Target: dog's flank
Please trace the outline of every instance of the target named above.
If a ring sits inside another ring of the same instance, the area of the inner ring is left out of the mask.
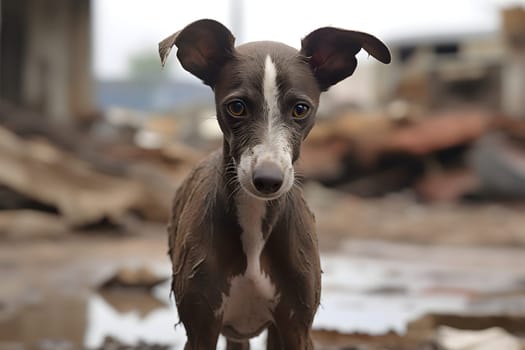
[[[249,349],[248,339],[268,328],[268,349],[313,349],[310,330],[320,299],[321,274],[314,219],[303,198],[301,189],[296,184],[295,162],[299,157],[301,143],[313,126],[321,91],[352,74],[356,66],[355,54],[362,48],[385,64],[391,59],[388,49],[376,38],[368,34],[327,27],[316,30],[303,39],[300,52],[281,43],[269,42],[249,43],[235,48],[233,35],[221,24],[212,20],[201,20],[193,23],[161,42],[159,50],[163,64],[173,44],[178,47],[177,55],[183,67],[198,77],[214,90],[218,123],[224,135],[223,147],[197,166],[179,188],[175,197],[169,228],[169,252],[173,268],[172,287],[181,321],[186,329],[188,340],[185,349],[215,349],[219,333],[227,337],[227,349]]]

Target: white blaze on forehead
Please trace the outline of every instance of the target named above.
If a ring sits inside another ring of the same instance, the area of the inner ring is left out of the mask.
[[[267,55],[265,61],[265,66],[263,82],[263,93],[267,109],[267,125],[265,138],[263,138],[263,144],[267,150],[273,153],[273,156],[281,159],[274,159],[274,161],[283,161],[283,158],[287,158],[287,155],[283,154],[282,153],[284,149],[289,149],[288,133],[286,129],[282,124],[278,102],[279,91],[277,81],[277,69],[269,54]]]
[[[266,104],[267,104],[269,112],[268,119],[269,123],[271,123],[277,108],[278,108],[277,103],[278,90],[277,83],[277,72],[276,67],[269,55],[266,55],[265,66],[263,85],[263,92]]]

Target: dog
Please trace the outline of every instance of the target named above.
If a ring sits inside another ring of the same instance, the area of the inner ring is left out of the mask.
[[[192,23],[159,43],[159,52],[163,66],[173,45],[178,48],[177,56],[183,68],[212,88],[215,98],[217,120],[223,135],[222,150],[215,152],[199,164],[185,180],[177,191],[168,228],[169,254],[172,264],[172,287],[180,319],[187,333],[186,350],[215,350],[220,333],[226,337],[228,350],[249,349],[249,339],[267,329],[267,350],[299,350],[312,349],[311,326],[320,301],[321,285],[321,272],[314,218],[304,199],[296,178],[294,165],[299,157],[301,144],[313,127],[321,92],[352,74],[357,66],[356,55],[362,48],[382,63],[390,63],[390,52],[383,42],[370,34],[329,27],[318,28],[306,36],[299,51],[282,43],[266,41],[248,43],[235,47],[233,34],[221,23],[207,18]]]

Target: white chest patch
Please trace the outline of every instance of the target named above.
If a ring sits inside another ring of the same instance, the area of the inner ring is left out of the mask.
[[[275,287],[267,274],[261,269],[260,258],[265,242],[261,228],[263,219],[266,211],[265,202],[251,197],[242,191],[237,196],[239,222],[243,231],[241,238],[243,250],[247,260],[247,266],[245,272],[230,279],[230,286],[228,294],[223,294],[221,308],[215,312],[218,316],[222,313],[223,319],[223,331],[228,337],[249,338],[255,336],[272,320],[272,313],[279,299]]]

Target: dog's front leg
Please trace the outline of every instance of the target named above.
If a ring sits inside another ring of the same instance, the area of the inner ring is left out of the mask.
[[[227,346],[226,350],[250,350],[250,345],[248,340],[247,340],[243,342],[236,342],[228,340],[227,341]]]
[[[280,308],[275,314],[275,324],[271,326],[268,331],[267,350],[313,350],[313,343],[311,339],[310,332],[311,325],[307,322],[303,322],[308,318],[295,317],[298,316],[288,308]]]
[[[301,329],[297,328],[293,325],[288,324],[281,327],[280,331],[274,330],[269,330],[267,341],[267,350],[313,350],[313,343],[310,336],[310,329]]]
[[[184,350],[215,350],[220,332],[221,326],[221,320],[214,313],[211,309],[205,297],[201,295],[193,295],[189,296],[185,296],[184,300],[178,305],[179,316],[186,330],[187,336],[187,341]]]
[[[281,339],[278,331],[275,325],[273,324],[269,326],[267,336],[267,344],[266,349],[269,350],[282,350]]]
[[[294,350],[313,350],[313,343],[310,336],[310,329],[291,329],[289,325],[288,327],[281,331],[282,335],[282,342],[283,346],[279,349]]]

